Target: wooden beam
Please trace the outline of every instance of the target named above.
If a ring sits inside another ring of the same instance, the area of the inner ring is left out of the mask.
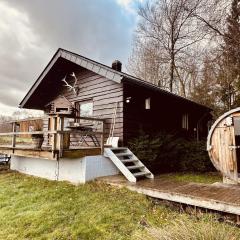
[[[0,153],[9,155],[13,155],[25,157],[41,158],[45,159],[56,160],[56,157],[53,156],[51,151],[46,151],[34,149],[24,149],[18,148],[14,147],[16,148],[0,148]],[[14,150],[14,154],[13,152]]]
[[[106,120],[101,118],[87,117],[76,117],[78,116],[72,118],[79,119],[80,119],[92,121],[98,121],[102,122]]]
[[[14,120],[1,122],[1,124],[5,123],[3,124],[13,123],[17,123],[29,121],[44,120],[44,118],[24,118],[26,119]]]
[[[229,204],[224,202],[219,202],[215,200],[209,200],[211,199],[206,200],[198,197],[193,197],[181,194],[167,192],[140,187],[136,185],[131,185],[115,183],[108,183],[111,185],[121,187],[125,187],[129,189],[130,190],[143,194],[147,196],[159,199],[171,201],[184,204],[200,207],[217,211],[230,213],[233,214],[240,215],[240,206],[238,205]]]
[[[72,159],[77,158],[81,158],[87,156],[101,155],[101,148],[87,148],[85,149],[75,149],[67,150],[63,150],[63,153],[62,158],[68,158]]]
[[[57,148],[59,152],[59,157],[62,157],[63,151],[63,134],[59,132],[57,135]],[[57,118],[57,130],[62,132],[64,127],[64,117],[60,116],[58,117]]]
[[[102,122],[102,126],[101,141],[101,155],[105,154],[104,153],[104,142],[105,128],[105,121]]]
[[[56,143],[57,135],[58,134],[54,133],[52,137],[52,144],[51,142],[52,146],[52,150],[54,156],[56,148]],[[55,132],[57,130],[57,121],[55,116],[53,119],[53,128]]]
[[[16,135],[12,135],[12,147],[14,148],[16,144]],[[14,121],[12,124],[12,130],[14,134],[16,131],[16,124]]]
[[[47,133],[49,134],[58,133],[57,131],[34,131],[32,132],[12,132],[0,133],[0,136],[9,136],[16,135],[14,136],[21,135],[37,135]]]

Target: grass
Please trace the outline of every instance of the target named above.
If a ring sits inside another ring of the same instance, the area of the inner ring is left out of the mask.
[[[212,172],[208,173],[197,173],[199,174],[193,173],[176,173],[164,174],[160,175],[160,178],[168,180],[172,180],[180,182],[189,182],[202,183],[211,184],[217,182],[221,182],[222,180],[222,179],[221,175],[217,172]]]
[[[125,189],[114,188],[102,183],[94,182],[79,186],[75,186],[65,182],[56,182],[28,176],[13,172],[0,172],[0,239],[9,240],[20,239],[81,239],[85,240],[90,239],[132,239],[136,240],[143,239],[217,239],[215,238],[201,238],[201,232],[211,229],[213,233],[218,231],[222,236],[221,240],[230,240],[240,239],[240,230],[232,226],[217,222],[215,215],[211,215],[203,214],[199,216],[189,215],[171,210],[165,206],[156,205],[149,199],[144,196]],[[185,238],[186,235],[180,235],[175,238],[167,236],[170,233],[175,234],[178,230],[183,231],[184,228],[193,238]]]
[[[220,225],[216,223],[210,221],[210,219],[206,220],[201,220],[197,222],[191,221],[185,221],[182,219],[166,226],[162,228],[149,228],[142,234],[137,235],[138,239],[143,240],[177,240],[181,239],[188,240],[207,240],[205,239],[214,240],[226,240],[224,239],[233,240],[237,240],[240,236],[238,232],[237,234],[234,228],[230,229],[225,225]]]

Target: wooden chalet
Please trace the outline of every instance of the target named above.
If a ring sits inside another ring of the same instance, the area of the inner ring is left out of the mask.
[[[35,149],[17,146],[15,138],[27,132],[17,132],[13,123],[12,142],[8,148],[2,146],[0,151],[17,156],[60,161],[68,159],[78,159],[90,156],[105,156],[113,162],[112,168],[117,167],[112,173],[120,170],[125,176],[132,174],[128,179],[134,182],[138,176],[154,177],[140,161],[131,162],[131,158],[136,161],[137,157],[127,148],[128,141],[139,134],[140,130],[147,132],[152,131],[156,132],[164,130],[169,132],[183,131],[186,135],[200,139],[206,137],[208,132],[207,123],[211,117],[211,109],[179,96],[171,93],[143,80],[131,76],[121,71],[121,62],[115,60],[111,67],[102,64],[64,49],[58,50],[38,78],[19,105],[20,108],[44,110],[46,115],[43,120],[43,130],[30,134],[35,135],[43,134],[44,140],[41,149]],[[107,167],[101,162],[102,169],[107,169]],[[114,140],[114,148],[110,148]],[[108,174],[103,171],[100,175]],[[68,161],[66,169],[70,167]],[[16,165],[14,169],[20,169]]]

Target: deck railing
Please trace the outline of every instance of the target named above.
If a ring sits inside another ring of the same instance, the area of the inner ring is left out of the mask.
[[[104,119],[90,117],[70,117],[63,114],[57,114],[46,117],[30,119],[30,121],[43,121],[43,129],[39,131],[21,131],[17,127],[23,122],[29,121],[27,119],[5,122],[0,123],[0,126],[4,124],[9,129],[3,132],[3,128],[1,128],[0,133],[0,140],[3,136],[8,138],[7,144],[5,144],[6,141],[0,141],[0,147],[7,147],[13,149],[17,148],[19,149],[24,148],[28,148],[33,150],[37,148],[32,147],[30,141],[25,141],[27,142],[21,144],[17,143],[17,138],[24,139],[20,137],[25,135],[25,139],[31,139],[31,136],[42,135],[44,136],[45,147],[50,147],[50,150],[55,154],[57,153],[60,158],[63,154],[64,149],[81,149],[80,143],[78,146],[73,146],[73,141],[71,139],[72,135],[76,137],[77,134],[78,138],[76,139],[81,139],[87,143],[86,138],[92,135],[92,136],[96,137],[96,141],[98,142],[101,149],[101,153],[103,154],[104,148],[105,121]],[[68,142],[69,140],[68,148],[65,142],[66,140],[66,136],[69,137]],[[94,127],[84,128],[84,124],[90,125]],[[92,147],[88,145],[83,148]],[[47,126],[45,123],[47,119]],[[11,124],[11,132],[10,130],[10,126]],[[77,141],[75,138],[75,143]]]

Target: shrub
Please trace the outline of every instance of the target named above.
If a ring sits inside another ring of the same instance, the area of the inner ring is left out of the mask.
[[[190,140],[183,137],[178,133],[174,134],[168,134],[163,132],[153,135],[140,132],[139,136],[131,140],[128,144],[131,150],[154,172],[186,171],[196,171],[200,172],[209,171],[214,171],[214,168],[208,156],[205,145],[205,141],[200,141]]]
[[[182,151],[179,157],[179,168],[183,171],[196,171],[200,172],[209,171],[214,171],[214,168],[209,158],[206,148],[206,142],[204,141],[198,141],[200,142],[194,141],[189,141],[185,140],[184,142],[183,140]]]

